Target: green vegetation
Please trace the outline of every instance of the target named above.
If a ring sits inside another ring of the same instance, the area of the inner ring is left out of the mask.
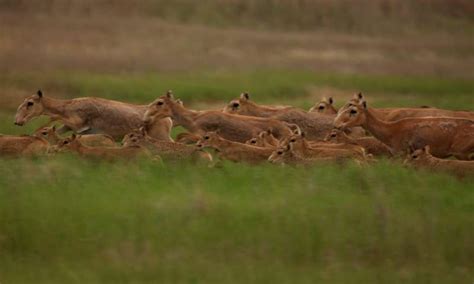
[[[184,164],[162,166],[144,161],[133,163],[97,163],[77,160],[71,156],[49,160],[21,161],[0,161],[0,278],[3,283],[259,283],[313,283],[317,281],[336,283],[466,283],[472,280],[474,194],[471,180],[459,181],[452,177],[412,171],[387,162],[363,169],[352,166],[341,168],[329,165],[298,169],[267,166],[251,167],[229,164],[212,169]]]
[[[137,74],[108,74],[74,73],[32,74],[7,74],[0,77],[1,84],[13,87],[29,88],[34,92],[39,85],[43,90],[59,92],[70,98],[84,96],[95,96],[113,99],[124,100],[137,103],[148,103],[170,89],[185,102],[218,101],[226,102],[236,97],[243,91],[247,91],[254,95],[254,100],[267,102],[274,101],[293,102],[296,98],[298,103],[308,106],[314,102],[300,102],[308,96],[311,88],[318,87],[330,87],[346,91],[349,99],[351,92],[361,91],[367,94],[369,98],[373,95],[377,95],[383,92],[386,100],[391,101],[401,101],[401,104],[436,102],[440,98],[438,107],[453,108],[464,108],[472,102],[472,95],[474,91],[474,82],[470,80],[456,79],[446,79],[419,77],[326,74],[298,71],[256,71],[254,72],[212,72],[164,74],[159,73]],[[391,98],[388,94],[401,97]],[[443,96],[450,96],[449,101]]]

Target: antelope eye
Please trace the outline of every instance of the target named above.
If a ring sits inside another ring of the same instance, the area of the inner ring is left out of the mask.
[[[356,114],[357,112],[357,111],[352,109],[350,112],[350,114]]]
[[[419,156],[416,155],[412,155],[412,158],[415,159]]]
[[[234,103],[231,105],[235,108],[239,107],[239,103]]]
[[[157,105],[161,105],[160,106],[164,104],[162,103],[164,102],[161,101],[157,102]]]
[[[290,142],[296,142],[296,139],[291,139]]]
[[[30,101],[28,102],[27,103],[28,108],[29,107],[34,105],[34,103]]]
[[[256,141],[254,140],[251,141],[252,144],[256,144]]]
[[[209,140],[209,136],[204,136],[205,141],[206,140]]]
[[[278,151],[277,153],[278,155],[282,155],[283,153],[283,151]]]
[[[336,137],[337,135],[336,134],[332,134],[331,137]]]
[[[65,145],[69,144],[69,141],[64,141],[63,144]]]
[[[48,133],[49,132],[42,132],[42,135],[46,136]]]
[[[324,106],[320,105],[322,106],[319,106],[319,109],[322,110],[324,109]]]

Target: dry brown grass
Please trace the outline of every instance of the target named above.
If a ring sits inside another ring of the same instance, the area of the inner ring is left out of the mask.
[[[292,32],[258,31],[240,28],[219,29],[207,26],[175,24],[152,18],[127,18],[100,16],[78,17],[32,14],[27,17],[19,12],[4,11],[0,17],[0,68],[6,72],[25,71],[29,72],[62,70],[112,72],[171,71],[196,70],[273,68],[280,69],[307,69],[321,72],[428,75],[471,78],[474,64],[474,42],[467,36],[442,33],[388,36],[371,36],[344,34],[332,32]]]

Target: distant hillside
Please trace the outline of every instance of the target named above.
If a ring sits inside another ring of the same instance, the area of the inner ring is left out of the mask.
[[[294,30],[333,30],[345,32],[354,32],[370,34],[385,33],[440,32],[472,33],[474,24],[474,0],[414,0],[408,1],[386,0],[360,0],[356,1],[340,0],[202,0],[179,0],[175,1],[161,0],[144,0],[140,1],[118,0],[113,1],[105,0],[73,0],[65,1],[43,0],[0,0],[0,12],[9,12],[61,14],[79,14],[85,17],[92,15],[111,15],[125,17],[157,17],[172,21],[183,23],[195,23],[216,26],[239,26],[263,29]]]

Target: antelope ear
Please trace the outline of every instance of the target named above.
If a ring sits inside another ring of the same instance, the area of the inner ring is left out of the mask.
[[[360,91],[357,95],[358,98],[362,100],[363,99],[363,95]]]
[[[244,100],[249,100],[250,96],[249,93],[245,92],[246,93],[242,93],[240,96],[241,99]]]
[[[332,97],[329,97],[328,101],[330,105],[331,104],[332,106],[333,102],[334,102]]]
[[[41,90],[39,90],[38,89],[37,94],[40,99],[43,97],[43,94]]]
[[[168,90],[166,94],[166,97],[172,99],[173,99],[173,95],[172,90]]]
[[[295,128],[296,127],[294,131],[292,132],[295,134],[300,135],[302,131],[301,130],[299,126],[295,124]]]

